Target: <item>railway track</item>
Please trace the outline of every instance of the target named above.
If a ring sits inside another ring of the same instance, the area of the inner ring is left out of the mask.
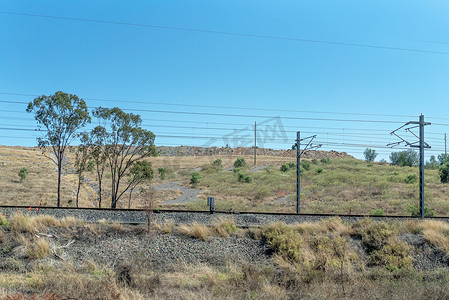
[[[379,216],[357,215],[331,214],[310,214],[278,213],[242,212],[232,212],[216,211],[212,214],[208,211],[168,210],[154,210],[150,217],[152,221],[163,223],[166,222],[172,222],[176,224],[190,224],[195,222],[201,224],[212,224],[220,220],[225,219],[233,220],[236,225],[240,227],[252,227],[275,222],[283,222],[288,224],[306,222],[316,222],[325,219],[336,217],[352,222],[358,220],[368,217],[378,220],[421,220],[419,218],[408,216]],[[98,222],[102,221],[111,222],[117,222],[125,224],[145,224],[147,216],[145,209],[122,209],[100,208],[82,208],[19,206],[0,206],[0,214],[4,215],[8,218],[17,214],[32,215],[50,215],[57,218],[74,217],[89,222]],[[449,222],[449,217],[434,217],[425,219],[434,219]]]

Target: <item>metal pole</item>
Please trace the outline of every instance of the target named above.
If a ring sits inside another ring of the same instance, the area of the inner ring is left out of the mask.
[[[421,114],[419,118],[419,142],[420,160],[419,164],[420,188],[420,206],[421,218],[424,218],[424,116]]]
[[[447,140],[447,136],[445,132],[445,160],[447,156],[447,149],[446,151],[447,147],[446,149]]]
[[[255,120],[254,133],[254,166],[256,166],[256,152],[257,138],[257,134],[256,127],[257,125]]]
[[[296,154],[297,162],[297,208],[296,210],[297,214],[300,214],[300,133],[298,130],[297,135],[296,144],[297,156]]]

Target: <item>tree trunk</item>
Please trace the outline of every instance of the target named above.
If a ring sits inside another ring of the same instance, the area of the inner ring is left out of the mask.
[[[131,203],[131,201],[133,189],[131,189],[130,192],[128,205],[128,209],[130,209]]]
[[[79,195],[81,183],[81,174],[78,179],[78,184],[76,198],[76,206],[78,209],[79,204],[78,206]]]
[[[58,162],[58,174],[57,191],[57,207],[60,207],[60,190],[61,182],[62,164],[62,157],[61,153],[59,153]]]
[[[99,195],[99,204],[98,202],[99,208],[101,208],[102,196],[102,192],[101,179],[99,179],[99,193],[98,191]]]

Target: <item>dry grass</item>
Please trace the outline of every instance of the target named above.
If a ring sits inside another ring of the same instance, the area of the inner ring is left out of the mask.
[[[201,224],[195,223],[191,224],[193,225],[180,225],[176,228],[176,232],[195,238],[205,240],[209,237],[211,233],[210,229],[206,226]]]
[[[63,219],[59,220],[52,216],[46,215],[28,216],[20,214],[17,214],[9,219],[9,225],[12,231],[17,232],[32,233],[43,230],[48,227],[64,227],[81,226],[84,222],[73,217],[64,217]]]
[[[36,241],[32,243],[28,243],[28,245],[26,245],[26,253],[28,258],[33,259],[40,259],[44,258],[50,254],[50,245],[48,241],[45,239],[41,238]]]
[[[422,232],[428,231],[446,234],[447,224],[433,221],[406,223],[399,229],[399,223],[384,224],[366,219],[354,224],[349,224],[335,218],[320,222],[289,225],[281,224],[271,224],[261,229],[261,234],[255,229],[247,230],[247,234],[266,238],[275,253],[273,260],[262,266],[253,262],[215,266],[208,264],[174,264],[157,269],[143,257],[130,255],[127,262],[130,281],[128,286],[119,276],[120,268],[112,268],[93,261],[76,262],[76,267],[69,262],[47,266],[47,260],[32,262],[33,267],[25,274],[17,268],[4,269],[0,274],[0,297],[9,294],[16,296],[20,292],[39,297],[45,293],[52,293],[56,298],[47,300],[68,299],[304,299],[377,299],[381,298],[404,299],[410,295],[423,300],[429,295],[435,299],[447,299],[449,295],[449,273],[447,269],[423,272],[407,268],[407,250],[393,238],[399,233],[416,230],[417,226],[422,226]],[[229,219],[223,219],[209,227],[197,224],[189,226],[175,226],[171,223],[154,225],[160,229],[167,227],[167,231],[184,234],[203,240],[211,236],[226,236],[243,230],[234,231],[236,225]],[[377,247],[371,254],[377,257],[376,267],[367,267],[367,263],[355,251],[349,242],[353,235],[360,236],[364,243],[371,243]],[[34,241],[33,235],[5,230],[5,234],[20,236],[24,245],[35,255],[34,259],[45,257],[46,246],[44,237]],[[54,223],[51,219],[41,218],[40,223]],[[112,225],[107,225],[109,232]],[[105,227],[96,225],[100,229]]]
[[[74,217],[68,216],[69,217],[65,217],[60,220],[60,226],[66,228],[77,226],[80,226],[85,224],[85,222],[81,220]]]
[[[416,184],[406,184],[404,180],[408,175],[417,174],[417,168],[400,167],[375,164],[370,166],[365,162],[352,159],[335,159],[325,164],[320,162],[316,165],[312,164],[310,170],[302,172],[302,211],[312,213],[340,213],[367,214],[375,210],[381,210],[386,214],[409,214],[408,207],[418,203],[418,190]],[[294,169],[285,173],[278,170],[282,164],[294,162],[294,157],[268,156],[258,156],[258,166],[269,166],[265,171],[249,172],[249,167],[241,171],[254,179],[251,183],[239,183],[234,172],[204,170],[198,187],[216,196],[216,210],[235,211],[291,212],[295,210],[294,199],[289,199],[285,202],[279,203],[276,199],[294,194],[296,185]],[[17,204],[20,198],[20,204],[36,206],[41,201],[46,205],[56,205],[56,170],[54,164],[47,158],[42,155],[39,149],[33,148],[0,146],[0,204]],[[231,168],[237,156],[218,156],[152,157],[147,159],[153,163],[154,168],[163,167],[167,169],[167,180],[179,180],[188,185],[191,170],[203,166],[209,166],[217,157],[222,160],[224,168]],[[446,185],[440,183],[437,170],[426,170],[426,203],[439,216],[449,215],[449,195]],[[72,164],[67,164],[62,186],[62,206],[74,206],[76,179]],[[87,172],[85,175],[91,183],[82,185],[80,196],[80,207],[92,207],[97,195],[92,185],[96,184],[95,174]],[[162,202],[180,195],[181,191],[156,191],[155,202],[158,207],[167,208]],[[21,183],[17,174],[20,167],[28,167],[30,173],[25,182]],[[207,209],[204,199],[183,206],[190,209]],[[104,179],[105,196],[109,193],[108,172]],[[133,208],[142,206],[142,202],[136,194],[133,203]],[[108,207],[110,203],[109,197],[103,196],[103,206]],[[128,205],[124,199],[118,202],[118,207],[124,208]],[[252,155],[243,155],[247,162],[251,165]],[[73,153],[68,153],[68,159],[73,162]],[[322,168],[324,172],[317,174],[316,168]],[[157,178],[151,184],[160,183]],[[201,194],[199,198],[205,198],[206,194]]]
[[[445,222],[429,220],[422,223],[423,230],[422,231],[424,236],[428,241],[442,250],[449,254],[449,224]]]
[[[217,235],[221,237],[227,237],[231,234],[232,234],[236,233],[238,229],[235,224],[235,222],[231,219],[221,218],[223,219],[218,220],[211,228],[212,231]]]
[[[167,233],[172,233],[174,229],[175,225],[172,220],[168,222],[160,223],[155,223],[154,226],[156,229],[160,231],[169,234]]]

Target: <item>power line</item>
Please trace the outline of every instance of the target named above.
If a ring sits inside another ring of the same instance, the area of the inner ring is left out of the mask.
[[[388,50],[412,52],[433,54],[448,55],[449,52],[408,48],[386,46],[354,43],[339,42],[323,40],[319,40],[298,38],[266,35],[243,33],[222,31],[190,28],[146,24],[104,20],[96,19],[79,18],[49,15],[35,14],[15,12],[0,11],[1,14],[32,17],[53,19],[60,20],[66,20],[83,22],[96,23],[119,25],[138,27],[187,32],[193,32],[210,34],[221,35],[244,37],[266,39],[290,41],[319,44],[320,44],[355,47]]]
[[[362,113],[344,112],[319,111],[305,110],[280,109],[274,108],[267,108],[245,107],[226,106],[208,105],[187,104],[181,103],[157,102],[129,100],[110,99],[90,98],[86,97],[82,99],[88,100],[105,102],[124,103],[155,105],[175,106],[186,107],[204,108],[225,109],[260,111],[274,111],[296,113],[304,113],[327,114],[354,115],[359,116],[370,116],[393,117],[400,117],[409,118],[414,116],[403,115],[387,114]],[[35,97],[41,96],[36,94],[20,94],[16,93],[0,92],[0,94],[9,95],[15,95]],[[19,102],[12,101],[9,103],[17,103]],[[27,102],[23,102],[24,105]]]

